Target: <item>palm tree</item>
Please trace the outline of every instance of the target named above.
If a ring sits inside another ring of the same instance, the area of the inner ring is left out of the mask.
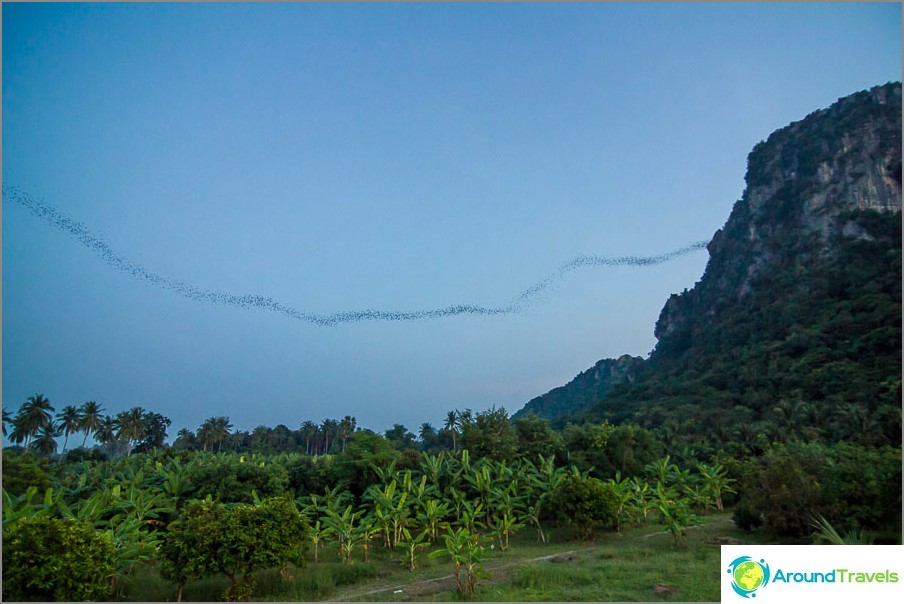
[[[221,450],[222,443],[229,435],[229,430],[233,427],[228,417],[224,416],[208,418],[199,428],[197,434],[197,438],[202,444],[204,451],[209,446],[218,445],[218,451]]]
[[[82,447],[86,445],[87,437],[92,434],[95,434],[100,427],[103,415],[101,406],[96,401],[87,401],[79,409],[81,416],[81,423],[79,429],[85,432]]]
[[[145,411],[142,407],[136,406],[126,412],[122,412],[117,416],[118,430],[116,435],[119,440],[125,440],[128,444],[130,453],[134,445],[144,437],[144,431],[143,422]]]
[[[56,430],[52,424],[44,424],[41,428],[34,441],[35,449],[38,453],[46,455],[52,455],[56,450],[58,445],[55,439],[60,433]]]
[[[213,419],[213,427],[212,434],[218,446],[218,452],[221,452],[222,443],[230,436],[230,430],[233,426],[229,420],[228,416],[220,416]]]
[[[111,416],[104,416],[101,419],[98,427],[94,434],[96,440],[103,446],[108,447],[116,441],[119,428],[117,419]]]
[[[324,443],[323,454],[327,454],[329,452],[330,444],[330,439],[335,437],[338,430],[338,422],[333,419],[324,419],[321,425],[322,432],[324,436]]]
[[[20,413],[11,421],[12,429],[9,436],[11,442],[18,445],[26,441],[27,437],[22,426],[22,417]]]
[[[306,444],[306,453],[310,455],[312,452],[311,441],[312,439],[316,440],[319,430],[318,426],[312,421],[306,420],[301,424],[300,429],[302,436],[305,440]]]
[[[354,432],[356,427],[356,419],[351,416],[347,415],[338,423],[338,434],[343,443],[343,452],[345,452],[347,441]]]
[[[79,431],[82,419],[79,410],[74,406],[70,405],[65,407],[57,416],[57,427],[65,437],[62,452],[65,453],[68,443],[68,438],[70,434]]]
[[[194,432],[187,428],[183,428],[178,431],[177,436],[173,443],[173,448],[183,450],[191,450],[196,448],[196,440]]]
[[[30,441],[44,427],[52,423],[52,413],[55,409],[51,405],[49,401],[40,393],[28,398],[20,408],[19,412],[16,419],[19,424],[19,428],[24,436],[25,444],[25,450],[27,451],[29,447]]]
[[[12,417],[7,410],[3,409],[2,412],[2,435],[6,437],[8,433],[7,428],[7,424],[12,422]]]
[[[456,449],[456,429],[458,425],[458,416],[457,412],[453,410],[448,412],[445,420],[444,429],[450,432],[452,436],[453,442],[453,453]]]

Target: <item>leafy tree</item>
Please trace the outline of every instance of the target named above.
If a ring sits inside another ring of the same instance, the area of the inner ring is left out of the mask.
[[[309,528],[303,516],[286,499],[272,498],[255,505],[242,505],[231,507],[209,501],[194,501],[187,504],[179,518],[170,525],[161,548],[161,571],[163,576],[178,583],[177,600],[181,599],[182,587],[188,580],[206,577],[216,573],[223,573],[230,579],[231,585],[226,594],[229,599],[246,599],[252,595],[255,572],[259,569],[283,565],[288,562],[302,564],[309,537]]]
[[[463,448],[468,450],[477,457],[492,459],[498,461],[513,461],[517,456],[517,438],[504,408],[493,408],[483,412],[478,412],[472,421],[465,421],[462,425],[461,443]]]
[[[383,437],[368,430],[358,430],[350,439],[346,452],[336,457],[334,465],[336,479],[344,483],[355,496],[361,496],[373,482],[376,475],[375,469],[382,471],[388,468],[399,455],[396,449]]]
[[[167,434],[167,429],[172,423],[170,419],[158,413],[149,411],[145,413],[142,418],[141,431],[143,435],[136,447],[138,451],[146,452],[156,448],[163,447]]]
[[[514,425],[517,439],[518,447],[522,457],[536,463],[541,456],[548,458],[553,457],[559,447],[559,438],[557,433],[552,430],[549,421],[530,413],[526,417],[516,420]]]
[[[113,544],[87,524],[43,516],[21,519],[9,528],[4,524],[3,547],[3,599],[8,600],[71,601],[92,601],[107,600],[111,595],[112,588],[111,577],[114,573],[116,556]]]
[[[408,449],[412,449],[416,447],[415,437],[404,425],[398,424],[394,424],[393,427],[385,432],[385,436],[386,440],[392,443],[397,450],[402,451]]]
[[[560,520],[575,529],[580,538],[584,540],[593,540],[594,528],[603,524],[612,525],[615,520],[618,501],[611,489],[606,487],[598,479],[573,474],[563,478],[549,496],[549,506],[556,511]]]

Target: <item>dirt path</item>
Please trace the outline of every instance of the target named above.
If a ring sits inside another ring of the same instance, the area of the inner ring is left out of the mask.
[[[390,591],[404,594],[403,600],[416,599],[428,595],[455,589],[454,576],[450,574],[444,576],[366,590],[349,593],[337,594],[335,599],[325,600],[333,602],[341,602],[348,601]],[[538,557],[505,562],[501,561],[490,561],[485,566],[486,570],[494,572],[493,579],[484,582],[490,584],[494,581],[507,577],[510,570],[528,563],[543,561],[551,561],[558,558],[564,559],[579,552],[585,552],[599,549],[603,545],[597,545],[575,550],[571,550]]]

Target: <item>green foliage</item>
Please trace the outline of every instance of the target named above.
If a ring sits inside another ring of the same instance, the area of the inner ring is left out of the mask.
[[[479,533],[474,532],[465,527],[460,527],[454,530],[448,529],[444,539],[445,548],[430,553],[427,557],[434,558],[445,556],[449,556],[453,563],[455,580],[458,593],[470,596],[476,594],[480,581],[489,575],[482,565],[485,559],[485,547],[489,541],[486,537],[481,537]]]
[[[583,470],[592,470],[592,474],[600,478],[607,478],[619,473],[625,476],[633,476],[640,475],[644,467],[658,457],[662,445],[651,431],[632,424],[617,426],[604,422],[600,424],[569,425],[564,429],[562,438],[564,447],[568,452],[568,462]]]
[[[470,451],[472,456],[491,459],[498,461],[513,461],[517,455],[517,439],[505,408],[493,408],[487,411],[477,413],[473,420],[464,422],[459,446]]]
[[[779,446],[772,449],[750,466],[741,482],[740,492],[745,514],[758,513],[764,527],[780,535],[803,537],[809,535],[814,518],[822,514],[843,531],[859,528],[901,532],[901,478],[900,449],[887,448],[876,450],[852,444],[828,446],[812,443]]]
[[[227,574],[232,584],[226,597],[234,599],[249,596],[253,587],[253,574],[258,570],[291,562],[301,565],[309,540],[307,522],[291,503],[282,498],[272,498],[255,505],[228,506],[211,501],[194,501],[187,504],[179,518],[170,525],[160,550],[161,558],[161,575],[179,584],[179,594],[187,580],[204,578],[217,573]]]
[[[868,532],[859,530],[848,531],[843,535],[839,534],[832,524],[824,516],[820,515],[813,521],[812,525],[815,530],[813,537],[816,543],[824,543],[832,545],[872,545],[873,539]]]
[[[28,487],[33,486],[42,493],[51,486],[51,476],[48,470],[48,463],[46,458],[34,456],[28,453],[19,454],[7,449],[3,450],[2,481],[3,488],[10,493],[15,494],[25,493]]]
[[[517,440],[518,449],[521,453],[522,459],[527,459],[536,463],[541,457],[553,457],[561,446],[561,439],[558,433],[551,428],[549,421],[531,413],[526,416],[516,420],[514,424]]]
[[[47,517],[35,517],[21,520],[8,529],[4,524],[3,547],[3,599],[8,600],[66,601],[95,601],[108,599],[112,592],[112,579],[116,566],[116,552],[112,543],[88,524]]]
[[[283,496],[286,492],[289,484],[288,473],[283,465],[251,456],[227,455],[217,456],[209,455],[204,458],[205,462],[194,465],[186,480],[194,485],[196,497],[203,498],[210,496],[217,501],[249,503],[253,501],[252,491],[256,491],[260,498]]]
[[[346,485],[355,496],[361,496],[370,485],[374,483],[376,476],[374,468],[383,469],[387,468],[398,458],[399,454],[391,444],[383,437],[367,430],[357,431],[348,441],[346,451],[336,457],[334,464],[336,480]]]
[[[549,496],[548,504],[556,513],[559,519],[574,529],[582,540],[593,540],[595,526],[604,525],[612,526],[616,519],[616,513],[619,503],[618,498],[611,488],[601,483],[598,479],[576,475],[571,475],[563,478]]]

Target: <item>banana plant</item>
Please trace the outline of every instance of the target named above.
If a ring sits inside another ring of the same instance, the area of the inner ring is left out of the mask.
[[[492,526],[493,530],[491,535],[497,539],[499,543],[501,551],[507,551],[509,547],[509,537],[516,529],[524,527],[523,523],[518,522],[514,514],[507,512],[503,512],[501,516],[498,516]]]
[[[311,528],[310,533],[313,549],[313,562],[317,564],[319,551],[332,533],[332,530],[328,527],[322,526],[321,522],[318,518]]]
[[[428,529],[425,529],[413,537],[407,528],[403,528],[402,533],[405,538],[403,546],[406,550],[408,570],[413,571],[416,569],[415,558],[417,550],[425,548],[429,545],[428,534]]]
[[[426,527],[431,542],[436,540],[437,536],[437,530],[447,525],[443,520],[449,513],[450,507],[448,502],[440,502],[435,499],[428,499],[422,504],[421,513],[417,514],[417,519],[422,525]]]
[[[659,505],[658,509],[660,513],[660,521],[672,535],[677,547],[686,546],[687,542],[686,537],[688,527],[692,524],[699,524],[701,519],[691,512],[689,504],[687,500],[683,498],[679,498]]]
[[[472,532],[465,527],[460,527],[454,531],[450,528],[444,538],[445,547],[430,553],[427,557],[434,558],[449,556],[453,563],[458,593],[471,596],[475,594],[480,580],[489,576],[483,567],[485,546],[489,539]]]
[[[620,532],[624,522],[628,519],[630,508],[630,502],[632,498],[632,485],[629,479],[621,479],[621,473],[616,471],[616,476],[607,480],[606,484],[610,487],[611,491],[615,496],[616,505],[615,514],[615,526],[616,532]]]
[[[631,479],[631,506],[636,519],[646,523],[649,513],[655,510],[656,507],[651,498],[651,493],[649,484],[636,477]]]
[[[435,455],[424,454],[420,463],[420,469],[423,476],[427,477],[428,482],[439,491],[442,487],[441,483],[441,479],[446,468],[445,459],[445,452],[442,451]]]
[[[714,498],[716,507],[720,511],[724,510],[722,498],[722,493],[736,493],[736,491],[731,485],[736,479],[729,478],[727,470],[720,464],[709,465],[702,463],[698,463],[697,467],[703,482],[703,488]]]
[[[356,545],[361,539],[362,535],[358,525],[358,518],[362,514],[360,511],[354,512],[352,505],[349,505],[341,515],[334,511],[328,510],[324,522],[339,539],[340,556],[346,565],[351,563],[351,555]]]

